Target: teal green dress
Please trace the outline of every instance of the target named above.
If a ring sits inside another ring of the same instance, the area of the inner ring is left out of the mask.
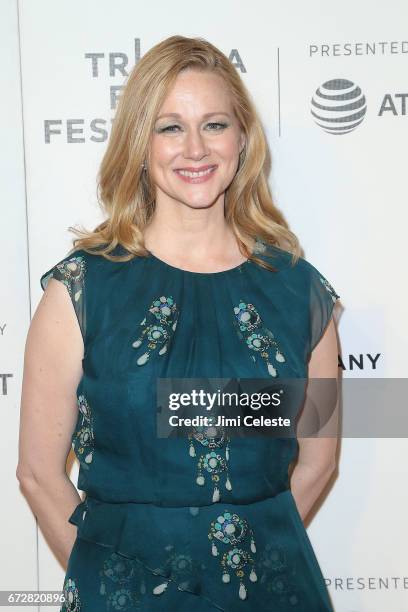
[[[83,374],[77,389],[78,418],[71,443],[79,463],[78,489],[85,492],[85,499],[75,509],[68,521],[77,526],[77,537],[70,555],[63,587],[65,598],[61,611],[101,612],[106,610],[227,611],[329,612],[333,610],[323,576],[291,492],[288,471],[298,452],[297,438],[238,438],[199,436],[171,439],[156,437],[156,378],[307,378],[307,361],[329,322],[338,294],[318,270],[302,258],[292,267],[290,253],[257,240],[254,251],[276,268],[272,272],[249,260],[231,269],[213,273],[190,272],[169,265],[152,254],[125,262],[113,262],[77,249],[40,277],[43,290],[51,277],[61,281],[68,290],[84,340]],[[114,253],[125,252],[119,245]]]

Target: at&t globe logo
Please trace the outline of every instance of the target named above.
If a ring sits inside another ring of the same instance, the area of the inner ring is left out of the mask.
[[[339,135],[348,133],[354,130],[363,120],[365,116],[367,107],[365,97],[359,86],[346,79],[332,79],[322,84],[316,91],[311,101],[312,108],[311,113],[316,123],[326,132],[335,135]]]

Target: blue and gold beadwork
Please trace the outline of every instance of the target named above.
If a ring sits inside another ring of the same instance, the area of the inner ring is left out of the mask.
[[[63,586],[63,590],[64,602],[61,608],[61,612],[81,612],[81,603],[79,595],[79,592],[74,579],[67,576]]]
[[[285,357],[276,340],[273,333],[267,328],[264,325],[261,317],[255,306],[251,303],[246,303],[242,298],[234,308],[234,323],[236,327],[238,335],[254,353],[250,356],[255,363],[256,359],[255,355],[259,354],[266,363],[268,373],[274,377],[279,376],[276,367],[271,363],[271,359],[268,351],[271,347],[275,349],[275,353],[274,358],[276,362],[283,363],[286,361]]]
[[[212,544],[211,551],[213,556],[220,556],[216,543],[217,542],[228,546],[228,550],[223,553],[220,562],[222,570],[222,581],[226,584],[230,583],[231,579],[230,571],[234,572],[239,580],[239,587],[238,594],[241,599],[247,599],[247,589],[244,582],[245,576],[245,570],[251,568],[249,572],[249,581],[256,582],[258,578],[254,568],[255,561],[251,554],[256,554],[256,546],[253,531],[246,520],[235,513],[224,510],[224,512],[211,522],[208,537]]]
[[[74,256],[60,263],[55,266],[56,270],[53,271],[67,288],[70,296],[74,302],[78,302],[82,294],[82,284],[80,284],[84,279],[86,268],[85,261],[83,256]],[[60,275],[57,275],[59,271]]]
[[[136,361],[137,365],[141,366],[147,363],[152,352],[158,348],[158,354],[163,355],[167,351],[169,342],[173,333],[176,328],[179,312],[176,304],[172,296],[161,296],[153,300],[149,309],[148,313],[141,322],[140,325],[144,328],[138,338],[132,344],[133,348],[139,348],[145,340],[147,343],[147,349]]]
[[[106,597],[106,610],[128,610],[139,609],[142,604],[143,598],[147,591],[143,568],[140,563],[132,559],[124,557],[116,552],[112,552],[105,560],[103,566],[99,571],[100,581],[100,585],[99,592],[101,596]]]
[[[214,485],[212,499],[213,503],[220,501],[220,491],[219,486],[221,474],[225,475],[225,487],[228,491],[232,490],[228,469],[230,437],[226,436],[224,428],[210,424],[209,426],[203,426],[193,427],[193,431],[188,435],[190,442],[189,453],[191,457],[196,457],[197,454],[194,442],[198,442],[206,450],[199,457],[197,465],[197,472],[196,483],[200,486],[204,486],[205,482],[205,472],[209,474]],[[224,450],[224,456],[221,454]]]
[[[81,464],[87,466],[92,463],[94,446],[94,435],[92,419],[92,413],[88,402],[85,396],[82,394],[77,397],[77,403],[79,411],[82,416],[81,422],[79,428],[74,432],[72,442],[72,447]]]

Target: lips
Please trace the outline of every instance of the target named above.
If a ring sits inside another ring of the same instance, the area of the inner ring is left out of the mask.
[[[182,170],[192,172],[200,172],[205,171],[211,168],[215,168],[217,166],[215,165],[203,165],[205,166],[195,167],[184,167],[175,169],[176,172]]]
[[[211,165],[207,165],[197,168],[191,168],[191,167],[174,170],[175,174],[182,180],[187,183],[194,184],[198,183],[202,183],[206,181],[211,179],[215,172],[218,166]]]

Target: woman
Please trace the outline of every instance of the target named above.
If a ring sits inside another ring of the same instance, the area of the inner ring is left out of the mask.
[[[152,48],[133,69],[121,98],[99,175],[100,198],[107,219],[92,232],[78,231],[73,251],[40,278],[45,292],[31,323],[27,340],[23,386],[18,478],[44,533],[66,568],[63,610],[99,611],[106,610],[297,610],[315,612],[332,609],[321,571],[302,523],[335,469],[336,438],[230,438],[221,431],[196,430],[188,439],[159,439],[156,434],[155,389],[157,378],[337,378],[337,346],[332,310],[338,296],[325,278],[299,254],[299,243],[272,202],[267,183],[267,145],[259,118],[242,81],[224,54],[203,39],[173,36]],[[80,464],[78,488],[87,493],[83,502],[66,474],[65,465],[71,442]]]

